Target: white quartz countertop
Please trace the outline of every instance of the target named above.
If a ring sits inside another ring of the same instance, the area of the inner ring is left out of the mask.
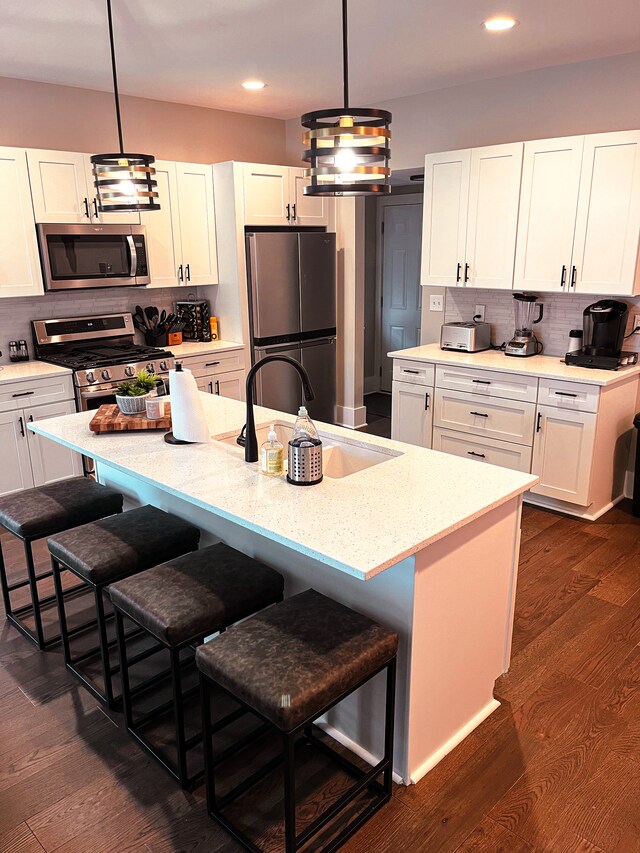
[[[95,435],[87,428],[93,412],[86,412],[30,423],[30,429],[200,507],[309,556],[333,568],[366,580],[527,490],[539,480],[534,476],[408,445],[338,427],[319,424],[321,439],[329,444],[325,431],[344,441],[402,454],[341,479],[325,478],[319,485],[301,488],[288,484],[285,479],[261,476],[258,464],[245,464],[243,448],[214,441],[206,445],[173,446],[164,442],[162,432],[138,432]],[[201,397],[212,435],[237,434],[245,421],[245,403],[205,393]],[[257,425],[277,419],[293,423],[293,416],[255,407]]]
[[[187,341],[180,345],[166,347],[178,359],[193,356],[203,355],[213,352],[219,352],[243,349],[243,344],[229,341],[218,340],[210,342]]]
[[[541,377],[592,384],[602,386],[611,385],[631,377],[640,377],[640,364],[613,371],[584,368],[565,364],[559,357],[541,355],[522,358],[505,356],[502,352],[491,350],[474,353],[464,353],[441,350],[439,344],[430,344],[417,347],[386,353],[390,357],[441,364],[465,366],[479,369],[494,370],[512,373],[535,375]]]
[[[65,374],[71,375],[71,370],[67,368],[34,359],[33,361],[21,362],[0,365],[0,383],[32,380]]]

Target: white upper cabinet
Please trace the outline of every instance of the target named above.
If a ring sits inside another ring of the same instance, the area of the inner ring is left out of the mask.
[[[138,213],[121,213],[99,214],[93,181],[90,155],[76,152],[53,151],[40,149],[28,149],[27,156],[35,220],[39,223],[83,223],[98,222],[115,224],[122,223],[136,224],[140,222]]]
[[[465,268],[464,280],[469,287],[493,289],[511,289],[513,281],[515,246],[523,153],[523,143],[472,149],[466,237]]]
[[[41,271],[38,252],[25,149],[0,148],[0,297],[28,296],[42,294],[43,290]]]
[[[511,289],[512,285],[523,145],[518,143],[432,155],[425,157],[424,206],[421,284],[426,285]]]
[[[518,290],[550,291],[559,292],[565,288],[570,278],[576,215],[580,182],[584,138],[580,136],[529,142],[525,143],[515,266],[514,288]]]
[[[470,149],[440,154],[427,155],[425,159],[423,227],[421,285],[454,286],[462,282],[464,270],[471,156]]]
[[[331,198],[304,196],[304,188],[310,181],[305,175],[305,169],[282,166],[258,164],[244,164],[244,198],[245,224],[253,225],[327,226],[329,222]]]
[[[600,294],[631,295],[637,292],[636,273],[640,235],[640,131],[629,131],[585,136],[570,285],[572,292]]]
[[[184,283],[184,265],[182,259],[182,248],[177,178],[175,162],[157,161],[155,165],[157,185],[161,210],[141,213],[141,222],[146,229],[151,287],[171,287]]]
[[[181,163],[176,163],[176,171],[180,216],[180,227],[185,283],[195,285],[217,284],[218,280],[217,258],[212,167],[208,165]]]

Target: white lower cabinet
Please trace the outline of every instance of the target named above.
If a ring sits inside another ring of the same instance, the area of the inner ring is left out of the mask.
[[[531,472],[540,477],[541,483],[532,489],[533,493],[584,506],[590,503],[589,493],[596,428],[597,415],[593,413],[562,409],[550,406],[539,406],[537,430],[535,436]]]
[[[435,426],[433,430],[433,449],[473,460],[529,473],[531,465],[531,447],[493,439],[486,437],[473,436]]]
[[[427,448],[431,448],[432,434],[433,389],[420,384],[413,384],[408,382],[392,381],[392,439],[403,442]]]
[[[29,488],[45,485],[82,474],[82,456],[52,441],[36,435],[28,430],[28,424],[42,419],[75,413],[76,409],[73,397],[72,377],[63,375],[26,382],[5,382],[0,387],[0,445],[3,449],[0,470],[0,496],[14,493]],[[50,402],[56,397],[63,397],[62,402]]]
[[[199,377],[196,380],[199,390],[209,393],[241,401],[245,398],[244,390],[245,384],[245,374],[244,370],[229,371],[230,372]]]

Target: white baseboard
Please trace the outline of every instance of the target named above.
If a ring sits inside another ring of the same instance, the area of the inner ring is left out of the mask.
[[[589,512],[587,508],[582,507],[565,502],[526,492],[523,497],[525,503],[543,508],[552,510],[588,521],[595,521],[619,503],[625,496],[624,494],[620,495],[594,512]]]
[[[366,407],[363,406],[355,408],[341,406],[337,406],[336,419],[337,425],[353,429],[358,429],[367,425],[366,416]]]
[[[344,746],[371,766],[375,766],[381,760],[382,756],[376,756],[364,749],[345,735],[340,731],[321,719],[314,723],[333,739]],[[398,784],[406,784],[398,773],[393,772],[393,780]]]
[[[366,396],[366,394],[375,393],[380,391],[380,381],[379,377],[375,376],[369,376],[371,377],[364,376],[364,385],[363,392]]]

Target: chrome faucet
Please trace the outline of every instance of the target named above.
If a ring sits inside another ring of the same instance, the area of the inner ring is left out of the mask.
[[[312,401],[315,397],[309,377],[305,369],[299,362],[288,356],[275,354],[266,356],[254,364],[247,374],[246,383],[246,422],[236,440],[240,446],[245,446],[245,462],[257,462],[259,457],[253,406],[253,392],[254,380],[257,373],[265,364],[275,361],[281,361],[290,364],[299,373],[306,401]]]

